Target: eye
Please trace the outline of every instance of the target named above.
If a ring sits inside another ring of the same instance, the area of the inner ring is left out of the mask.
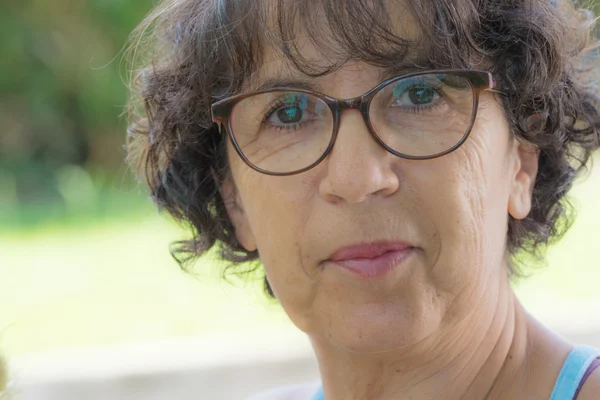
[[[265,121],[274,126],[282,126],[298,124],[304,122],[307,118],[311,119],[311,114],[309,110],[310,106],[314,107],[313,102],[309,100],[308,96],[296,93],[286,93],[286,96],[272,106],[267,112],[264,119]]]
[[[421,87],[417,88],[411,88],[408,92],[408,96],[411,102],[416,105],[421,105],[428,104],[435,100],[437,95],[436,91],[429,87]]]
[[[287,106],[289,107],[280,108],[275,114],[279,120],[281,122],[285,124],[297,123],[301,121],[303,115],[303,111],[300,107],[296,106]]]
[[[425,82],[400,82],[393,88],[393,99],[392,97],[393,106],[426,106],[431,104],[440,98],[439,90],[436,87]]]

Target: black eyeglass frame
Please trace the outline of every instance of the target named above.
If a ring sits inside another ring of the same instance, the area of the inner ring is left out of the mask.
[[[248,166],[260,173],[276,176],[287,176],[301,173],[312,169],[325,159],[332,150],[338,135],[342,111],[352,109],[359,110],[372,137],[386,150],[397,157],[413,160],[426,160],[441,157],[454,151],[464,144],[470,135],[477,116],[480,92],[487,91],[503,95],[504,93],[496,89],[496,85],[491,72],[479,70],[454,69],[436,70],[420,71],[393,77],[382,82],[361,96],[349,99],[337,99],[315,91],[290,87],[279,87],[232,96],[216,102],[211,105],[211,120],[220,127],[220,133],[226,131],[237,153]],[[452,75],[466,79],[471,86],[473,94],[473,110],[469,125],[462,139],[455,145],[449,149],[433,155],[425,156],[413,156],[401,153],[388,146],[378,135],[372,125],[369,115],[371,101],[382,88],[396,81],[426,75],[433,75],[436,74]],[[274,172],[263,169],[253,164],[243,153],[235,138],[230,122],[230,116],[235,106],[241,101],[249,97],[266,93],[275,93],[277,92],[294,92],[307,94],[317,97],[327,105],[332,113],[333,119],[333,131],[329,143],[321,156],[314,162],[308,166],[301,169],[289,172]]]

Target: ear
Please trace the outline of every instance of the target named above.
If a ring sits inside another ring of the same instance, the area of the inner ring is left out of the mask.
[[[237,240],[247,251],[255,251],[257,248],[255,238],[246,214],[241,204],[241,201],[239,195],[232,178],[228,177],[219,187],[219,191],[223,200],[228,216],[234,227]]]
[[[515,138],[514,151],[514,166],[508,204],[508,212],[514,218],[519,220],[527,217],[531,210],[533,190],[538,170],[539,150],[536,146],[519,139]]]

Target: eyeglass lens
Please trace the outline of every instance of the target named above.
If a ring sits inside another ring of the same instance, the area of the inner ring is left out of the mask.
[[[425,74],[392,81],[378,90],[371,99],[369,110],[369,119],[375,134],[390,148],[403,155],[423,158],[437,155],[451,149],[463,140],[471,127],[474,110],[474,91],[468,79],[450,74]],[[250,163],[259,168],[274,173],[290,173],[311,166],[324,154],[334,134],[334,116],[328,104],[318,96],[302,92],[288,91],[273,91],[252,96],[240,101],[231,112],[230,127],[238,147]]]

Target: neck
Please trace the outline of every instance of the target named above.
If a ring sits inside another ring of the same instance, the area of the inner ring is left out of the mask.
[[[485,307],[485,312],[475,312],[458,325],[440,335],[426,339],[406,349],[386,353],[370,354],[353,353],[334,348],[324,341],[311,338],[318,359],[326,399],[331,400],[350,400],[427,399],[472,400],[507,398],[508,390],[514,391],[517,382],[513,382],[526,368],[525,364],[528,352],[528,335],[529,317],[521,306],[506,281],[505,287],[501,288],[493,307]]]

